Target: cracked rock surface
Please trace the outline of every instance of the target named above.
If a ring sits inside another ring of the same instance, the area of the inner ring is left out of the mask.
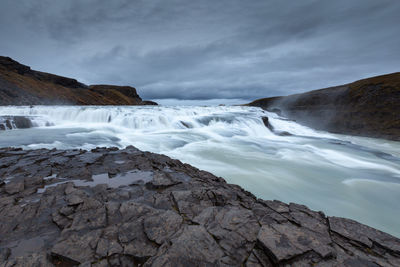
[[[132,146],[122,150],[115,148],[98,148],[91,151],[77,150],[26,150],[6,148],[0,149],[0,266],[311,266],[400,266],[400,240],[388,234],[348,219],[326,216],[321,212],[313,211],[302,205],[285,203],[258,199],[238,186],[227,184],[223,179],[163,155],[140,151]]]

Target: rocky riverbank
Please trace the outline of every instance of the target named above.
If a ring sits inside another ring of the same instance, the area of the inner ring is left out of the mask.
[[[2,266],[122,266],[319,266],[400,266],[400,240],[390,235],[348,219],[329,217],[300,205],[258,199],[238,186],[227,184],[223,179],[162,155],[139,151],[132,146],[123,150],[100,148],[91,151],[75,150],[41,150],[0,149],[0,261]]]
[[[391,74],[374,77],[339,86],[307,92],[302,94],[298,94],[286,96],[265,98],[256,100],[247,105],[257,106],[272,112],[274,112],[316,129],[345,134],[382,138],[393,140],[400,141],[400,72]]]

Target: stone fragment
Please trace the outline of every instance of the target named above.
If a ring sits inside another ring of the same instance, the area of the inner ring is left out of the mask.
[[[179,213],[191,219],[192,219],[196,216],[201,213],[201,211],[207,207],[213,206],[212,202],[207,194],[207,190],[195,189],[194,190],[174,191],[170,193],[176,206],[179,211]]]
[[[270,124],[269,119],[268,117],[264,116],[263,115],[262,120],[264,124],[269,130],[273,132],[274,131],[274,127]]]
[[[94,260],[95,249],[101,234],[101,230],[96,230],[85,233],[71,233],[64,239],[59,240],[53,247],[51,250],[51,254],[54,256],[69,260],[69,261],[77,264],[86,262]]]
[[[24,180],[19,179],[17,181],[15,177],[14,179],[10,181],[10,182],[5,185],[5,190],[8,194],[12,195],[23,191],[24,189]]]
[[[83,154],[82,154],[77,157],[78,160],[86,164],[92,164],[101,159],[104,155],[101,153],[95,153],[87,152]]]
[[[210,207],[205,209],[200,215],[196,217],[193,221],[203,225],[211,232],[217,231],[221,229],[238,232],[241,235],[250,241],[255,241],[256,239],[259,228],[259,225],[253,213],[249,210],[233,206],[228,207]]]
[[[73,217],[73,221],[70,227],[71,230],[78,231],[85,229],[96,229],[106,227],[107,223],[106,210],[105,206],[101,206],[97,208],[93,208],[82,210],[77,209]]]
[[[151,216],[146,217],[144,220],[144,230],[148,238],[158,244],[161,244],[167,240],[180,228],[183,221],[182,217],[172,211],[167,211],[160,214],[156,214]]]
[[[210,234],[206,230],[203,226],[197,225],[189,225],[184,227],[183,231],[181,233],[177,233],[177,236],[170,241],[171,245],[169,245],[167,250],[163,254],[156,257],[152,263],[155,266],[171,266],[175,263],[179,266],[185,266],[186,263],[189,266],[215,266],[224,255],[224,253]]]
[[[268,255],[270,255],[274,262],[277,263],[281,261],[290,259],[296,256],[313,251],[317,253],[322,258],[334,257],[335,254],[331,242],[329,235],[324,236],[317,233],[314,233],[307,229],[299,227],[288,222],[288,223],[268,225],[262,226],[260,231],[258,234],[258,239],[259,243],[265,250]]]
[[[138,203],[134,201],[126,201],[128,202],[123,202],[120,207],[120,212],[122,216],[122,220],[125,221],[129,221],[132,219],[136,219],[151,212],[154,212],[154,209],[149,206]]]
[[[71,224],[71,220],[64,216],[59,213],[60,212],[54,211],[52,214],[52,219],[54,223],[56,223],[59,228],[63,229],[70,226]]]
[[[11,254],[11,249],[9,248],[0,248],[0,262],[4,262],[8,259]]]
[[[80,196],[77,194],[73,194],[75,193],[68,195],[67,195],[66,199],[68,203],[68,205],[72,206],[80,204],[84,202],[84,199]]]
[[[20,256],[15,258],[7,261],[6,263],[2,262],[2,266],[8,267],[15,266],[29,267],[34,266],[34,267],[38,266],[43,267],[52,267],[54,266],[49,260],[46,254],[47,253],[34,253],[30,255]]]
[[[150,183],[156,188],[163,188],[174,185],[180,183],[179,181],[176,181],[172,179],[168,173],[159,172],[155,172],[152,180]]]
[[[65,206],[61,208],[60,207],[59,213],[65,216],[68,216],[74,213],[74,208],[69,206]]]
[[[13,119],[14,123],[16,127],[16,128],[21,129],[29,128],[33,127],[33,125],[30,119],[26,117],[20,116],[14,116]]]
[[[360,243],[370,248],[371,248],[374,242],[387,249],[396,253],[400,254],[400,243],[398,239],[388,234],[368,226],[359,223],[354,220],[336,217],[328,217],[329,222],[330,230],[339,234],[349,239]]]
[[[115,240],[110,240],[102,238],[98,241],[98,242],[96,250],[96,254],[100,256],[101,257],[106,257],[110,256],[114,254],[122,253],[123,251],[123,249],[121,245]]]
[[[62,165],[66,163],[70,160],[68,157],[60,156],[56,156],[52,157],[49,161],[49,163],[52,165]]]
[[[119,240],[122,244],[124,248],[124,254],[132,256],[138,258],[144,258],[154,256],[157,252],[158,246],[152,242],[148,239],[144,232],[143,225],[143,220],[134,220],[131,222],[125,223],[119,228],[118,237]]]

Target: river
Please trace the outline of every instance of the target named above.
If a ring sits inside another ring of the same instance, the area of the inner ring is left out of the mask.
[[[35,127],[27,129],[17,129],[0,131],[0,147],[14,146],[26,149],[47,148],[78,148],[89,149],[99,146],[116,146],[121,148],[132,145],[142,150],[165,154],[224,178],[230,183],[237,184],[261,198],[278,200],[303,204],[315,210],[320,210],[329,215],[351,218],[394,235],[400,238],[400,143],[385,140],[333,134],[314,130],[255,107],[233,106],[135,106],[131,107],[63,106],[44,106],[24,107],[8,106],[0,108],[0,116],[21,115],[29,117]],[[289,132],[292,136],[280,136],[266,128],[262,120],[263,115],[269,117],[269,121],[276,132]]]

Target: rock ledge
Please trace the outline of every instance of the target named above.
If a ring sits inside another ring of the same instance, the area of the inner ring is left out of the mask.
[[[122,150],[114,148],[98,148],[91,151],[77,150],[25,150],[6,148],[0,149],[0,266],[209,266],[400,266],[400,240],[390,235],[348,219],[326,216],[321,212],[312,211],[305,206],[258,199],[238,186],[227,184],[223,179],[163,155],[140,151],[132,146]]]

